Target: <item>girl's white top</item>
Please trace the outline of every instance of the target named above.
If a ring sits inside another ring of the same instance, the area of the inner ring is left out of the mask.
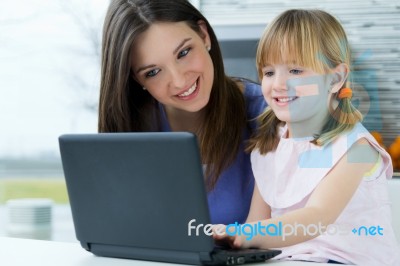
[[[322,147],[310,143],[310,139],[300,139],[286,138],[288,126],[280,127],[280,134],[281,138],[277,150],[261,156],[258,150],[252,151],[251,156],[252,167],[257,185],[264,200],[271,208],[271,217],[275,218],[294,210],[304,207],[313,191],[332,168],[357,140],[364,138],[380,153],[379,159],[371,171],[366,174],[352,198],[335,222],[327,227],[328,231],[311,240],[291,246],[282,248],[282,253],[274,259],[315,261],[316,262],[325,262],[332,260],[347,264],[366,265],[400,265],[400,248],[395,236],[392,226],[391,205],[388,194],[387,180],[393,177],[393,169],[391,159],[389,155],[376,141],[373,137],[361,124],[357,124],[354,129],[342,135],[331,143]],[[309,234],[315,234],[320,225],[313,225],[306,228]],[[349,155],[349,160],[360,161],[360,157]],[[285,228],[288,233],[290,228]]]

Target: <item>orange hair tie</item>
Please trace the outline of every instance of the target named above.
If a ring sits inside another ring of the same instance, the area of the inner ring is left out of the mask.
[[[348,88],[342,88],[339,93],[338,97],[339,99],[350,98],[352,97],[352,89]]]

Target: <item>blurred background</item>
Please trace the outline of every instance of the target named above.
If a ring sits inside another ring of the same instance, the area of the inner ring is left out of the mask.
[[[28,198],[43,198],[52,200],[52,233],[50,239],[60,241],[76,241],[73,228],[58,147],[58,136],[67,133],[94,133],[97,129],[97,112],[102,24],[109,0],[2,0],[0,4],[0,214],[0,235],[7,235],[7,221],[6,202],[11,199]],[[293,0],[280,1],[268,0],[192,0],[193,4],[205,15],[213,26],[221,45],[227,74],[244,77],[258,81],[255,65],[255,53],[258,40],[267,24],[282,11],[292,8],[317,8],[325,10],[336,16],[342,23],[347,33],[353,50],[354,64],[353,78],[356,84],[354,101],[365,116],[364,124],[393,155],[395,166],[400,168],[400,139],[396,142],[400,132],[400,0],[331,0],[327,1]]]

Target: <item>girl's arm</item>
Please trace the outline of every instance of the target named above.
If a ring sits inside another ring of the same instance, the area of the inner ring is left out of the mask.
[[[270,224],[278,225],[281,221],[283,227],[286,223],[293,226],[297,223],[306,227],[311,224],[327,226],[335,222],[337,218],[351,199],[358,187],[365,173],[373,167],[378,157],[378,152],[371,146],[367,140],[361,139],[351,147],[348,151],[322,180],[312,193],[305,207],[286,214],[279,217],[250,223],[250,225],[258,225],[266,226]],[[297,229],[297,235],[286,236],[285,239],[279,236],[262,235],[258,233],[252,234],[251,238],[245,235],[237,235],[233,236],[223,235],[224,236],[214,235],[216,239],[227,241],[232,246],[238,248],[246,248],[250,247],[263,248],[277,248],[297,244],[309,240],[319,235],[305,235],[300,226]],[[255,215],[252,209],[248,217],[251,218]]]
[[[246,223],[248,223],[271,218],[271,210],[269,206],[263,199],[259,191],[257,184],[255,184],[252,199],[248,216],[246,220]]]

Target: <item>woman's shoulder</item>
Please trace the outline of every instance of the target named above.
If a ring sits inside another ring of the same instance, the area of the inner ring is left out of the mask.
[[[234,78],[234,79],[237,83],[241,89],[241,90],[245,96],[246,97],[263,97],[260,84],[252,80],[245,78]]]
[[[260,84],[254,81],[248,79],[242,78],[234,78],[234,79],[238,84],[241,89],[242,93],[243,93],[247,108],[248,115],[251,119],[256,117],[262,113],[265,109],[267,106],[267,104],[263,96]]]

